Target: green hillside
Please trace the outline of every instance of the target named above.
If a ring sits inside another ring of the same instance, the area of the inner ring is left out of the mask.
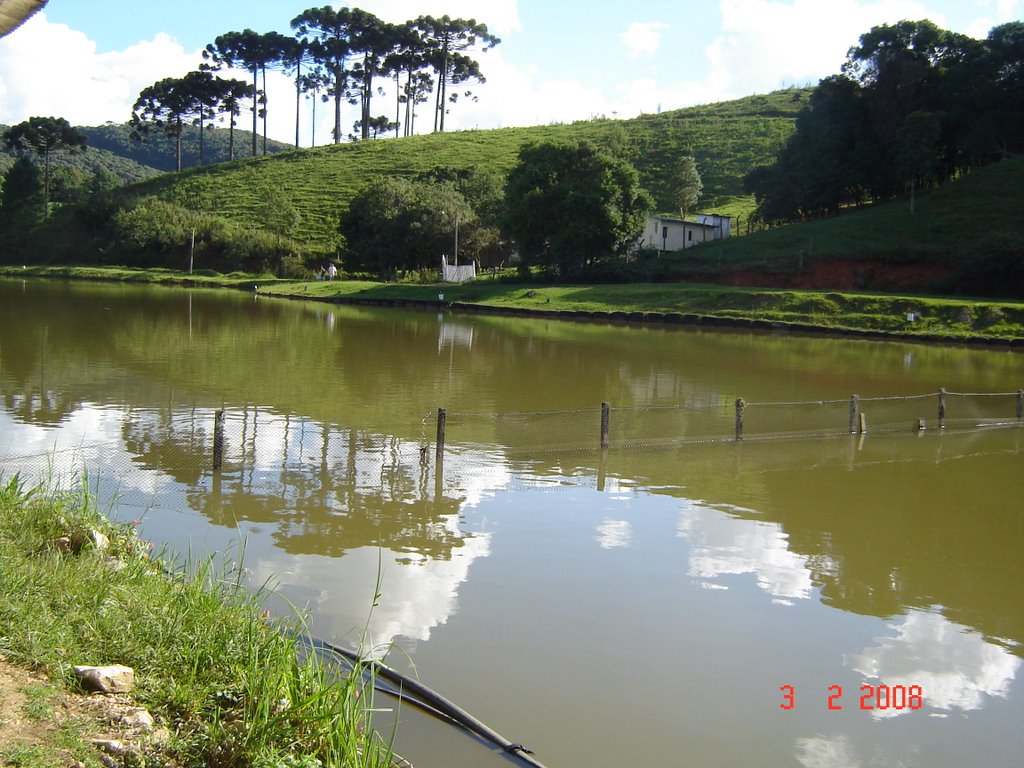
[[[890,287],[895,272],[917,273],[916,284],[919,291],[1000,296],[1024,298],[1024,217],[1020,217],[1021,191],[1024,186],[1024,158],[1010,158],[979,169],[946,184],[916,194],[912,212],[910,197],[849,210],[839,215],[773,228],[750,236],[709,243],[658,260],[659,279],[729,280],[728,272],[751,270],[761,274],[760,285],[788,285],[810,287],[837,287],[808,283],[806,279],[822,262],[843,262],[862,273],[853,287],[879,289]]]
[[[525,143],[577,138],[618,148],[638,167],[644,184],[663,211],[672,209],[666,174],[679,156],[694,155],[704,182],[704,195],[699,205],[702,210],[712,209],[746,218],[754,204],[742,191],[742,176],[753,167],[770,161],[792,131],[796,113],[804,104],[811,89],[791,89],[770,94],[621,121],[602,119],[567,124],[436,134],[342,144],[188,170],[152,180],[131,190],[135,195],[153,195],[188,209],[215,215],[246,227],[261,229],[268,195],[279,191],[300,215],[302,234],[298,237],[312,253],[333,251],[339,211],[369,179],[378,174],[409,175],[441,166],[489,169],[504,173],[513,167],[519,150]]]

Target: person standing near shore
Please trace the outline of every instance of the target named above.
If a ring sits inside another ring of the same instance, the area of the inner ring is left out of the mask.
[[[327,271],[327,279],[332,281],[336,278],[337,274],[337,269],[333,262],[329,264]]]

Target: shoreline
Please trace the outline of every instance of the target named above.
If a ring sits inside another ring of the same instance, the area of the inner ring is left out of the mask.
[[[809,290],[767,289],[684,283],[664,284],[639,283],[575,285],[502,282],[492,277],[465,284],[380,283],[356,280],[306,281],[240,273],[221,275],[214,273],[193,274],[165,269],[79,266],[1,266],[0,277],[118,282],[251,291],[261,297],[293,299],[360,306],[449,310],[460,313],[498,315],[623,324],[682,326],[707,329],[726,328],[766,332],[822,335],[835,337],[1018,349],[1024,347],[1024,302],[986,299]],[[987,333],[975,326],[980,322],[995,326],[996,333]]]

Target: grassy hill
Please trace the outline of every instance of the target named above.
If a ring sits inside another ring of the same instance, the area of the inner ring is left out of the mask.
[[[1024,217],[1019,216],[1024,180],[1024,158],[1011,158],[975,171],[945,185],[916,194],[912,213],[910,197],[856,209],[831,217],[775,228],[750,236],[705,244],[665,259],[665,270],[678,278],[730,281],[740,269],[759,273],[759,285],[887,289],[899,286],[901,274],[920,289],[946,293],[973,293],[1024,298]],[[853,279],[851,285],[837,285],[837,275],[818,277],[820,284],[814,284],[812,275],[823,263],[844,263]]]
[[[266,198],[271,191],[280,191],[301,216],[301,237],[310,251],[332,251],[339,211],[369,179],[378,174],[410,175],[441,166],[489,169],[504,173],[513,167],[520,148],[526,143],[565,139],[581,139],[622,149],[639,170],[645,187],[655,196],[659,209],[673,208],[666,175],[678,157],[693,154],[704,182],[704,195],[699,205],[702,210],[713,209],[745,218],[752,208],[752,200],[742,192],[742,176],[754,166],[769,162],[791,133],[796,113],[806,102],[810,89],[789,90],[621,121],[604,119],[536,127],[456,132],[341,144],[188,170],[133,187],[132,194],[153,195],[191,210],[217,215],[244,227],[261,228]]]

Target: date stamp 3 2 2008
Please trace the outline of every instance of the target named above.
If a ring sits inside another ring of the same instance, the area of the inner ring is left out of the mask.
[[[918,710],[924,706],[924,695],[921,685],[892,685],[894,686],[865,684],[860,686],[859,709],[868,711],[899,710]],[[844,709],[843,702],[844,691],[842,685],[831,685],[827,687],[828,694],[825,698],[826,708],[830,711],[839,711]],[[780,709],[791,710],[796,707],[797,699],[795,686],[786,684],[778,687],[783,699],[778,705]]]

